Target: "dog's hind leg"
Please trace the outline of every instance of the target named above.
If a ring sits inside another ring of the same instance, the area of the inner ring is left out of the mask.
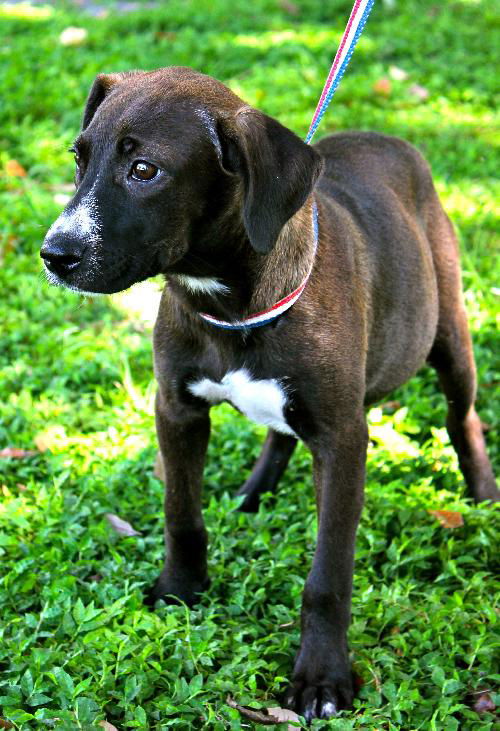
[[[253,468],[252,473],[240,489],[237,494],[245,497],[239,509],[246,512],[257,512],[260,500],[260,495],[264,492],[274,492],[295,448],[297,441],[295,437],[279,433],[270,429],[259,457]]]
[[[443,211],[432,232],[434,240],[438,234],[441,241],[435,241],[434,257],[439,291],[440,307],[437,334],[428,360],[437,371],[441,387],[448,401],[447,429],[458,456],[459,464],[470,493],[476,502],[487,500],[498,501],[500,496],[487,453],[480,420],[474,406],[476,391],[476,372],[471,341],[462,294],[457,242],[453,229]]]

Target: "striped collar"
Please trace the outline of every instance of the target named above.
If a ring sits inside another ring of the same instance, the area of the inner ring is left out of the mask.
[[[244,331],[269,324],[294,305],[301,295],[306,286],[313,268],[318,242],[318,213],[316,203],[313,203],[312,211],[314,239],[314,250],[313,257],[310,268],[306,276],[300,285],[293,291],[269,308],[249,316],[241,320],[233,321],[228,321],[220,320],[206,313],[199,313],[200,317],[216,327],[229,330],[235,330]]]

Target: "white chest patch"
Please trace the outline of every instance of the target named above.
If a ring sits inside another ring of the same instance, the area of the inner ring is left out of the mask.
[[[229,287],[228,287],[217,279],[213,278],[199,277],[194,277],[182,274],[169,275],[176,279],[178,283],[179,283],[186,287],[191,293],[218,294],[216,293],[224,294],[229,292]]]
[[[187,385],[192,394],[213,404],[228,401],[249,418],[257,423],[262,424],[282,433],[297,436],[285,420],[284,411],[286,404],[286,396],[283,388],[276,379],[253,380],[246,369],[228,372],[219,383],[205,378]]]

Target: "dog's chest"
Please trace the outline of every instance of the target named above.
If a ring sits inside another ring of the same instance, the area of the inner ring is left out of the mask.
[[[296,435],[285,419],[284,412],[286,404],[286,394],[280,383],[274,379],[252,379],[249,373],[244,369],[228,372],[220,382],[204,378],[189,384],[188,389],[194,395],[207,401],[212,404],[228,401],[249,418],[257,423],[262,424],[284,434]]]

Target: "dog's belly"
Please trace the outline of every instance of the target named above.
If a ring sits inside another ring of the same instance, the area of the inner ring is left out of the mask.
[[[249,418],[257,423],[267,426],[278,432],[290,435],[296,436],[283,415],[286,404],[286,394],[280,383],[275,379],[252,379],[249,373],[244,369],[239,370],[228,372],[220,382],[204,378],[189,384],[188,389],[192,394],[207,401],[212,404],[228,401]]]

